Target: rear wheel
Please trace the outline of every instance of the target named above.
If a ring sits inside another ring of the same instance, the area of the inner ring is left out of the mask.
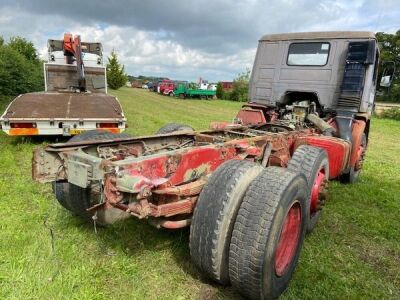
[[[184,95],[183,93],[179,95],[180,99],[185,99],[185,93]]]
[[[159,129],[156,133],[157,134],[166,134],[175,132],[180,131],[193,131],[195,130],[191,127],[187,125],[176,123],[168,123]]]
[[[324,149],[307,145],[300,145],[295,151],[288,165],[288,170],[304,174],[307,180],[308,186],[308,201],[309,213],[307,225],[307,233],[311,232],[315,227],[320,217],[326,199],[329,175],[329,163],[327,155]]]
[[[57,182],[52,182],[52,189],[55,196],[59,203],[66,209],[71,211],[72,209],[67,201],[67,199],[69,184],[67,181],[55,181]]]
[[[131,135],[124,133],[119,133],[117,134],[106,131],[98,130],[89,130],[74,136],[67,141],[70,142],[77,142],[93,140],[102,140],[118,138],[127,138],[132,137]]]
[[[251,182],[264,168],[252,162],[246,161],[231,160],[221,165],[211,176],[201,192],[193,214],[192,224],[190,230],[190,240],[189,244],[191,257],[196,266],[212,279],[220,283],[225,284],[229,283],[228,262],[229,247],[232,232],[237,213],[248,186]]]
[[[287,287],[298,260],[305,234],[307,209],[307,182],[304,175],[292,172],[283,168],[269,167],[256,177],[250,185],[245,195],[237,216],[232,235],[229,254],[229,272],[231,283],[244,297],[254,299],[273,299],[278,297]]]

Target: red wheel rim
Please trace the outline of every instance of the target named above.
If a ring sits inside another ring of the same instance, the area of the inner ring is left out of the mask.
[[[319,171],[312,187],[311,196],[310,211],[310,215],[313,215],[318,210],[317,205],[318,207],[318,202],[320,193],[323,187],[323,184],[325,180],[325,174],[323,169],[319,170]]]
[[[301,228],[301,208],[300,203],[297,201],[292,204],[289,210],[284,221],[278,244],[276,249],[275,256],[275,272],[278,277],[281,277],[286,271],[288,267],[292,261],[295,255],[299,240],[300,236]]]

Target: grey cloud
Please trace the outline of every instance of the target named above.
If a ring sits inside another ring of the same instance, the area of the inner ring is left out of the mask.
[[[157,74],[185,79],[193,79],[201,75],[214,79],[230,79],[252,63],[258,38],[265,33],[328,30],[354,30],[393,31],[399,28],[400,14],[398,0],[351,0],[298,0],[264,1],[253,0],[231,1],[223,0],[181,1],[177,0],[159,1],[152,0],[130,1],[126,0],[116,1],[75,0],[64,1],[44,0],[29,1],[25,0],[0,0],[0,34],[4,36],[21,35],[33,40],[38,48],[43,49],[47,39],[61,37],[62,32],[69,31],[82,34],[86,40],[97,40],[104,43],[106,54],[113,49],[117,50],[128,72],[135,74]]]
[[[81,24],[91,24],[102,23],[121,26],[132,26],[140,30],[160,32],[166,33],[163,39],[172,39],[187,47],[205,50],[209,52],[233,53],[239,49],[255,47],[257,39],[264,33],[293,31],[304,30],[317,24],[322,27],[327,23],[333,24],[335,20],[358,12],[363,17],[363,11],[370,11],[371,14],[382,9],[386,11],[397,7],[395,1],[345,1],[319,1],[315,0],[307,1],[302,0],[294,1],[290,0],[278,1],[255,1],[251,0],[237,1],[220,0],[216,1],[183,1],[179,0],[159,1],[154,0],[140,1],[121,0],[117,1],[76,0],[64,1],[41,0],[35,1],[13,0],[6,0],[4,4],[16,7],[20,10],[25,10],[33,14],[57,16],[61,16],[72,19]],[[354,7],[354,3],[360,3],[351,13],[345,6]],[[360,24],[345,24],[353,29]],[[334,24],[338,30],[343,24]]]

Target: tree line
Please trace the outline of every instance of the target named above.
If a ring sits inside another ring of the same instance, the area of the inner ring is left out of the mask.
[[[395,69],[393,81],[391,86],[388,89],[382,88],[383,95],[378,97],[379,100],[387,101],[392,102],[400,102],[400,29],[394,34],[390,34],[382,32],[375,33],[379,44],[381,65],[380,65],[378,78],[381,78],[382,74],[387,67],[393,67],[392,61],[394,63]]]
[[[0,95],[7,96],[13,96],[24,93],[30,92],[39,91],[44,89],[44,84],[42,62],[39,58],[36,50],[32,42],[20,37],[13,37],[7,42],[0,36]]]

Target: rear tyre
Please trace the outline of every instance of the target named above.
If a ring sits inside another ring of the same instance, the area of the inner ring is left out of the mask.
[[[65,208],[75,214],[88,221],[92,219],[93,214],[88,212],[87,209],[91,207],[90,202],[90,188],[85,189],[69,183],[60,181],[53,183],[53,191],[59,203]]]
[[[192,223],[190,230],[190,240],[189,244],[191,257],[194,264],[210,278],[222,284],[229,284],[228,260],[230,240],[237,213],[248,186],[251,182],[264,168],[252,162],[246,161],[231,160],[222,164],[211,176],[201,192],[193,214]]]
[[[67,200],[69,207],[70,207],[72,212],[87,221],[91,221],[92,219],[93,214],[87,211],[87,209],[91,206],[90,203],[90,195],[91,189],[89,188],[82,188],[73,184],[69,184],[69,189]]]
[[[179,95],[180,99],[185,99],[185,93],[184,95],[183,93]]]
[[[363,133],[359,150],[359,153],[355,166],[351,168],[349,172],[340,176],[340,182],[347,184],[351,184],[357,182],[363,166],[363,162],[367,145],[367,138],[365,133]]]
[[[70,211],[72,210],[68,203],[66,199],[67,199],[69,184],[67,181],[55,181],[57,182],[52,182],[52,189],[58,202],[65,208]]]
[[[283,168],[269,167],[256,177],[250,185],[245,195],[237,216],[232,235],[229,254],[229,272],[231,283],[245,298],[256,299],[273,299],[278,297],[287,287],[298,260],[305,234],[307,209],[307,181],[303,174],[294,173]]]
[[[77,142],[93,140],[102,140],[118,138],[127,138],[132,137],[131,135],[124,133],[119,133],[117,134],[106,131],[98,130],[89,130],[74,136],[67,141],[70,142]]]
[[[195,130],[191,127],[187,125],[176,123],[168,123],[159,129],[156,133],[157,134],[166,134],[175,132],[180,131],[193,131]]]
[[[329,175],[329,163],[327,155],[324,149],[307,145],[300,145],[295,151],[288,165],[287,169],[296,173],[302,173],[306,177],[308,185],[308,197],[307,204],[309,208],[309,213],[307,225],[307,233],[310,233],[315,227],[320,217],[326,199]]]

